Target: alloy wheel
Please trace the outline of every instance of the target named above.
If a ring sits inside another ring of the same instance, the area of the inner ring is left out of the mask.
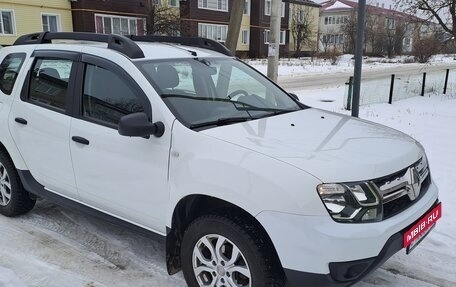
[[[10,179],[8,173],[6,169],[3,165],[4,164],[0,163],[0,206],[7,206],[9,203],[11,199],[11,184]]]
[[[230,240],[220,235],[211,234],[205,236],[198,241],[194,248],[192,259],[194,274],[200,286],[217,287],[252,287],[251,273],[246,259],[238,247]]]

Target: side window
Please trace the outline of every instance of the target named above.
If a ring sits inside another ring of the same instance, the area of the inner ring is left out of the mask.
[[[133,113],[146,111],[138,98],[133,88],[121,77],[109,70],[91,64],[87,64],[85,73],[84,84],[84,93],[82,101],[82,115],[86,118],[103,122],[105,123],[117,125],[121,117]]]
[[[19,72],[25,59],[26,54],[22,53],[13,53],[15,54],[10,54],[6,56],[0,65],[0,88],[3,93],[7,95],[10,95],[12,91]]]
[[[64,59],[37,59],[33,67],[30,84],[29,99],[33,104],[33,102],[61,110],[65,110],[68,90],[68,84],[71,71],[73,65],[73,61]]]

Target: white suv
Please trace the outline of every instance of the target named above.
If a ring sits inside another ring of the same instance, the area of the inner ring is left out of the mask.
[[[170,275],[183,270],[188,286],[262,287],[267,286],[346,286],[358,281],[405,246],[408,253],[432,228],[441,215],[437,186],[431,180],[426,154],[420,144],[408,136],[386,127],[338,114],[307,107],[262,75],[231,55],[222,44],[206,39],[101,35],[82,33],[42,33],[22,36],[14,46],[3,48],[0,53],[0,212],[7,216],[16,216],[32,210],[37,196],[132,226],[139,227],[166,238],[167,265]]]

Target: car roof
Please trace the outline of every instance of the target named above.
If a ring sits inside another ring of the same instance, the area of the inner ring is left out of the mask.
[[[142,49],[145,56],[145,58],[136,60],[145,60],[177,58],[186,58],[205,57],[203,58],[212,57],[229,57],[225,55],[216,51],[211,50],[197,47],[164,43],[155,43],[137,42],[138,46]]]
[[[100,34],[80,32],[43,32],[24,35],[18,38],[13,47],[36,44],[36,49],[58,49],[57,47],[66,50],[84,50],[85,46],[98,49],[108,49],[119,53],[133,61],[140,60],[171,59],[176,58],[213,57],[232,57],[232,53],[222,44],[213,40],[203,38],[181,37],[146,35],[148,36],[137,36],[131,35],[125,36],[110,34]],[[56,46],[59,44],[64,44],[61,46]]]

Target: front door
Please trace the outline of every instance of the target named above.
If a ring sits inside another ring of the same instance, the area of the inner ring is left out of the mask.
[[[151,108],[149,100],[142,90],[126,72],[114,63],[91,56],[83,55],[82,60],[85,66],[81,74],[81,96],[75,106],[79,106],[79,114],[72,119],[70,136],[72,140],[70,146],[78,189],[83,202],[128,221],[165,233],[163,221],[169,196],[167,183],[168,169],[168,158],[170,146],[170,131],[160,138],[153,137],[147,138],[132,138],[119,135],[117,128],[119,120],[122,116],[137,112],[146,112],[151,118]]]

